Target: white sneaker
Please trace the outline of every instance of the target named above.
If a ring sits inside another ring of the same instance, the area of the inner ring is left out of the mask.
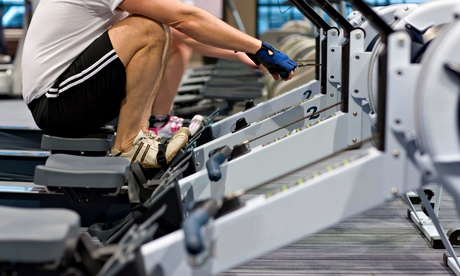
[[[128,159],[132,164],[137,161],[145,168],[160,168],[161,166],[157,160],[157,156],[159,149],[160,137],[147,134],[145,135],[141,130],[134,140],[132,149],[128,152],[124,153],[114,148],[111,149],[111,155],[115,157],[122,157]],[[183,127],[178,130],[168,143],[167,146],[165,156],[168,164],[177,154],[182,147],[187,143],[190,133],[188,128]]]

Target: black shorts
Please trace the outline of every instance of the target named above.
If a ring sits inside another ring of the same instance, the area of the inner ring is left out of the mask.
[[[75,137],[84,136],[94,132],[109,122],[118,117],[121,103],[125,97],[126,73],[124,65],[115,53],[107,31],[97,39],[79,56],[75,59],[69,67],[56,81],[46,94],[39,98],[32,101],[29,105],[37,126],[47,134],[65,137]]]

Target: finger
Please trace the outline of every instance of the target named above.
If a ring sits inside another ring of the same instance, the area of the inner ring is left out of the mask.
[[[289,80],[293,77],[294,73],[294,71],[291,71],[288,76],[288,77],[282,80],[287,81]]]

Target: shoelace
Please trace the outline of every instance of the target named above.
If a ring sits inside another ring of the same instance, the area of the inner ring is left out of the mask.
[[[145,136],[146,137],[153,140],[160,142],[162,144],[164,144],[168,142],[171,138],[167,138],[161,137],[157,135],[152,131],[149,130],[149,132],[144,134]]]

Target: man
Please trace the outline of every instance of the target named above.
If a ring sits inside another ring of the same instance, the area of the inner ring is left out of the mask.
[[[139,161],[143,166],[153,168],[162,166],[157,159],[160,144],[159,137],[148,131],[148,119],[163,76],[171,38],[170,27],[204,44],[249,54],[255,62],[263,64],[273,75],[276,80],[280,73],[286,80],[292,78],[296,63],[269,45],[239,31],[202,9],[173,0],[41,0],[34,14],[24,43],[23,66],[23,96],[30,109],[37,124],[45,133],[63,136],[80,136],[92,132],[118,116],[117,133],[111,155],[127,158],[132,161]],[[166,163],[170,161],[187,141],[189,133],[188,128],[181,128],[170,140],[165,151]]]

